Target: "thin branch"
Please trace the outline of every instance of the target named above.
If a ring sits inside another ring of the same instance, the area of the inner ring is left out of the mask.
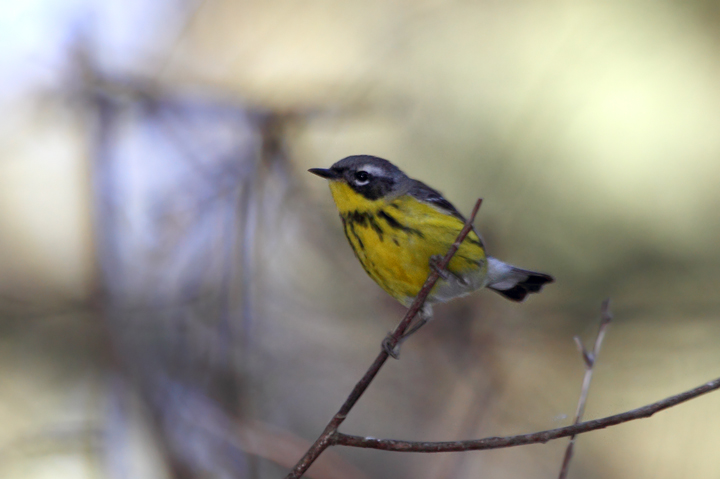
[[[660,411],[667,409],[715,390],[720,389],[720,377],[693,389],[684,392],[636,409],[599,419],[583,422],[565,427],[528,434],[504,437],[492,437],[474,440],[443,442],[418,442],[354,436],[336,432],[329,439],[329,445],[340,445],[400,452],[409,452],[432,453],[496,449],[533,444],[544,443],[556,439],[584,433],[651,416]]]
[[[322,433],[296,465],[286,479],[299,479],[326,448],[332,445],[331,439],[337,435],[337,430],[379,371],[389,356],[385,349],[381,347],[381,351],[359,382],[355,386],[340,409],[330,421]],[[430,273],[423,286],[402,320],[388,338],[388,347],[394,348],[411,322],[415,318],[422,308],[428,295],[440,277],[439,271],[445,270],[462,242],[470,232],[474,221],[482,202],[481,197],[476,202],[471,214],[457,238],[437,267],[430,269]]]
[[[574,338],[585,365],[585,373],[575,416],[573,424],[577,425],[581,422],[584,413],[594,368],[607,328],[611,322],[612,316],[609,310],[609,298],[603,301],[601,308],[601,320],[592,353],[588,352],[578,337]],[[566,449],[558,479],[566,479],[569,468],[569,464],[573,455],[576,435],[572,435]]]

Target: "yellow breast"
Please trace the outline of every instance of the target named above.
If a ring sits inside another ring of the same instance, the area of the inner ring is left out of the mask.
[[[457,217],[444,213],[430,204],[424,203],[409,195],[403,195],[388,201],[384,199],[370,200],[357,193],[343,182],[331,181],[330,188],[343,221],[345,233],[358,259],[370,277],[391,295],[407,306],[415,298],[430,272],[430,257],[436,255],[444,256],[463,227],[463,222]],[[468,281],[468,289],[474,289],[480,286],[486,273],[485,253],[482,242],[472,230],[449,264],[448,270],[459,280]],[[432,292],[437,292],[448,287],[440,282]]]

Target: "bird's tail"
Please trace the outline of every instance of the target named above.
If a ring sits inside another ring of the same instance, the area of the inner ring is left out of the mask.
[[[513,301],[519,302],[524,300],[527,294],[540,292],[544,284],[553,282],[554,278],[546,274],[536,272],[522,269],[510,265],[492,257],[488,257],[488,271],[487,276],[488,280],[487,287]]]

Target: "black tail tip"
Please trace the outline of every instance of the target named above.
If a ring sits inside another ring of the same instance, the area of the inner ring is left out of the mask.
[[[544,285],[550,283],[554,282],[554,278],[549,275],[541,273],[537,273],[531,272],[525,280],[518,282],[516,285],[509,289],[502,290],[489,287],[494,291],[508,299],[516,302],[520,302],[524,300],[529,293],[539,293]]]

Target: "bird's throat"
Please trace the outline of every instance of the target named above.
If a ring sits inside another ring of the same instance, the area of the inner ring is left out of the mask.
[[[362,212],[371,211],[376,211],[382,208],[386,203],[382,198],[375,200],[371,200],[360,194],[354,190],[346,183],[342,181],[330,181],[329,186],[338,210],[341,215],[345,213],[356,211]]]

